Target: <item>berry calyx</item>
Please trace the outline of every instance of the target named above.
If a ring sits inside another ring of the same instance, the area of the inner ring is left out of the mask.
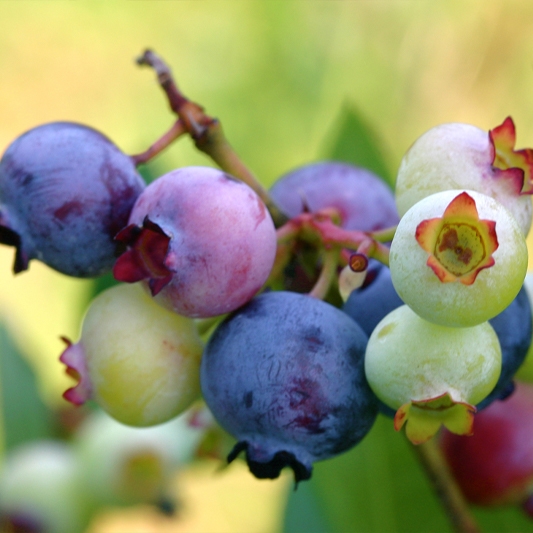
[[[531,225],[533,209],[529,196],[533,191],[532,181],[533,153],[532,149],[514,150],[515,130],[513,121],[509,116],[501,125],[488,132],[467,124],[453,123],[439,125],[429,130],[416,140],[403,157],[398,172],[395,188],[396,203],[401,217],[416,203],[431,194],[443,191],[464,189],[473,190],[490,196],[506,207],[516,220],[524,236],[528,234]]]
[[[423,318],[437,324],[456,327],[469,327],[487,321],[503,311],[513,300],[521,289],[527,269],[528,252],[524,237],[516,221],[502,205],[489,196],[473,191],[449,190],[430,195],[414,205],[401,219],[391,245],[389,261],[392,281],[397,292],[404,302]]]
[[[489,131],[489,136],[492,148],[494,154],[492,163],[495,168],[506,172],[501,172],[511,180],[515,179],[517,183],[517,190],[518,194],[533,194],[533,149],[527,149],[515,150],[516,138],[516,131],[514,123],[511,117],[507,117],[502,124]]]
[[[472,430],[473,413],[477,410],[474,406],[486,397],[496,385],[501,369],[501,350],[497,335],[488,322],[469,328],[446,327],[431,323],[421,318],[404,304],[391,312],[380,321],[370,336],[365,355],[365,372],[371,388],[382,402],[396,411],[394,428],[399,429],[406,424],[406,435],[413,443],[418,444],[430,439],[442,425],[459,434],[470,434]]]
[[[115,237],[117,241],[129,244],[130,249],[121,255],[116,262],[113,271],[115,278],[125,282],[132,283],[147,279],[150,290],[154,296],[160,292],[163,287],[169,283],[172,278],[173,273],[165,264],[170,242],[170,238],[158,225],[153,223],[146,216],[141,227],[134,225],[129,225],[118,233]]]
[[[322,301],[306,295],[282,291],[261,294],[231,315],[218,327],[206,346],[202,360],[201,375],[202,390],[205,401],[220,425],[239,441],[227,459],[231,462],[244,450],[250,471],[258,478],[277,478],[284,467],[293,469],[296,482],[310,478],[314,462],[342,453],[358,443],[372,427],[377,414],[377,402],[364,377],[364,354],[367,338],[359,326],[340,310]]]
[[[413,444],[421,444],[436,434],[440,427],[444,425],[453,433],[461,435],[472,435],[474,418],[476,407],[465,402],[455,402],[447,391],[438,397],[422,400],[414,400],[403,405],[397,410],[394,419],[394,428],[398,431],[410,420],[406,427],[406,435]]]
[[[458,281],[466,285],[471,285],[475,280],[479,272],[494,265],[493,253],[498,247],[498,241],[495,229],[496,223],[491,220],[480,220],[474,199],[464,191],[452,200],[441,217],[424,220],[416,227],[416,239],[422,248],[430,254],[427,264],[442,282],[449,282]]]

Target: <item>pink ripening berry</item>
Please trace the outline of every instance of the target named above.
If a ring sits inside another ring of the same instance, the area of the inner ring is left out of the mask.
[[[210,317],[230,312],[247,302],[259,291],[267,279],[273,265],[277,245],[275,227],[268,211],[262,201],[250,187],[221,171],[206,167],[188,167],[175,170],[161,177],[148,186],[133,207],[128,226],[117,235],[117,239],[126,244],[129,248],[117,261],[114,268],[115,279],[127,282],[144,281],[159,303],[181,315],[192,317]]]

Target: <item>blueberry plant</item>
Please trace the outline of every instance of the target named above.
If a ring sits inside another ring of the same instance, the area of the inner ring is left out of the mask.
[[[18,137],[0,159],[0,243],[16,247],[14,273],[23,272],[34,258],[71,277],[93,277],[112,272],[117,284],[96,296],[86,312],[79,342],[68,341],[60,359],[75,382],[63,396],[76,406],[92,400],[111,417],[80,431],[73,456],[81,455],[87,482],[83,512],[110,501],[133,503],[160,498],[172,456],[172,443],[180,438],[171,425],[201,398],[219,426],[235,440],[225,459],[230,463],[242,455],[254,477],[276,479],[284,468],[292,470],[296,486],[312,477],[314,463],[343,454],[364,440],[381,412],[394,429],[405,434],[427,472],[457,532],[479,531],[465,500],[481,504],[518,503],[531,513],[531,393],[522,402],[522,387],[513,395],[514,378],[530,350],[532,331],[531,303],[524,287],[528,256],[525,240],[532,222],[533,150],[515,150],[515,125],[511,118],[488,132],[470,125],[448,124],[433,128],[414,143],[401,162],[394,191],[371,170],[332,160],[309,164],[281,176],[267,191],[239,158],[223,134],[221,124],[180,92],[166,63],[149,49],[137,61],[154,69],[177,121],[145,152],[131,156],[122,153],[107,137],[87,126],[63,122],[41,125]],[[146,186],[137,170],[185,134],[219,167],[184,167],[170,171]],[[0,511],[6,524],[48,531],[68,531],[76,516],[55,527],[17,507],[17,494],[25,492],[15,467],[9,467],[0,486]],[[112,426],[111,419],[150,431],[160,450],[132,454],[120,476],[113,458],[129,438]],[[72,498],[81,475],[57,461],[57,450],[40,451],[47,460],[34,460],[31,450],[13,462],[40,462],[44,477],[47,468],[67,473],[58,477],[59,493]],[[509,459],[521,453],[527,439],[528,465]],[[528,430],[516,438],[520,422],[529,417]]]

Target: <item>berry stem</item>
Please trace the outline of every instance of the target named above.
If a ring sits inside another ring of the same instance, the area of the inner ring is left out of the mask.
[[[482,533],[474,518],[458,486],[450,472],[443,456],[435,440],[435,438],[420,445],[412,446],[415,453],[426,473],[431,483],[436,494],[440,500],[451,522],[454,529],[457,533]]]
[[[397,229],[397,225],[370,233],[370,234],[374,240],[381,242],[388,242],[392,241]]]
[[[323,265],[319,277],[311,291],[309,293],[310,296],[323,300],[326,296],[337,274],[337,268],[339,260],[340,251],[340,247],[331,247],[324,250],[323,259]]]
[[[244,182],[256,192],[268,208],[277,228],[286,222],[287,218],[273,202],[268,192],[240,159],[227,140],[223,132],[220,122],[216,119],[207,115],[202,107],[186,98],[176,85],[169,67],[157,54],[150,50],[146,50],[137,60],[137,64],[151,66],[156,72],[159,84],[165,93],[171,109],[179,118],[185,130],[193,139],[197,148],[208,156],[223,170]]]
[[[144,152],[130,156],[133,162],[136,166],[146,163],[158,155],[178,138],[187,133],[184,123],[179,118],[166,133],[153,144]]]

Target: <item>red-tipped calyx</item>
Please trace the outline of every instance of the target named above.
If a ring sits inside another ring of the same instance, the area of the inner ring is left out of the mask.
[[[76,385],[68,389],[63,395],[66,400],[75,405],[78,406],[83,404],[92,397],[92,384],[90,380],[89,373],[86,363],[85,352],[81,343],[74,344],[65,337],[61,339],[67,344],[67,348],[63,352],[60,357],[60,361],[66,365],[66,373],[77,381]]]
[[[476,407],[465,402],[454,401],[449,393],[445,393],[436,397],[424,400],[413,400],[404,404],[398,409],[394,418],[394,427],[398,432],[406,423],[406,435],[413,444],[420,444],[432,438],[443,425],[453,433],[461,435],[472,435],[474,415],[476,411]]]
[[[466,285],[472,285],[480,271],[494,265],[495,261],[492,255],[499,246],[496,231],[496,222],[489,220],[480,220],[474,199],[468,193],[463,192],[453,199],[446,209],[441,217],[423,220],[417,227],[415,236],[417,241],[424,250],[430,254],[427,263],[442,283],[458,281]]]
[[[113,276],[119,281],[131,283],[147,280],[153,296],[159,293],[170,281],[174,273],[165,264],[171,238],[162,230],[160,226],[152,222],[146,216],[142,227],[132,224],[123,229],[116,235],[115,239],[127,245],[128,249],[116,260],[113,270]]]
[[[492,165],[494,169],[499,170],[502,178],[509,180],[514,184],[517,194],[533,194],[533,149],[528,148],[519,150],[515,150],[516,138],[516,132],[514,123],[511,117],[507,117],[502,124],[496,127],[489,132],[489,137],[492,149]]]

